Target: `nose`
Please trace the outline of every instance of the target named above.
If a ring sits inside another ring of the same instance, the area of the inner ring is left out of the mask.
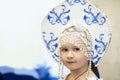
[[[69,59],[73,58],[74,56],[72,51],[69,51],[67,57]]]

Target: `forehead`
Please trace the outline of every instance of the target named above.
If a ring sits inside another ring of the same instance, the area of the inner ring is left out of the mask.
[[[85,45],[83,41],[82,42],[81,38],[70,34],[66,34],[68,35],[61,36],[60,41],[59,40],[60,44],[59,42],[60,47],[85,47]]]

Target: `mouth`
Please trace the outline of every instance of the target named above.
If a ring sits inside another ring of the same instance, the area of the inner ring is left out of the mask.
[[[74,61],[68,61],[65,63],[70,64],[77,63]]]

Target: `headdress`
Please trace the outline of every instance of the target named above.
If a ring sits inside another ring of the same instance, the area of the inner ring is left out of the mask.
[[[91,58],[94,64],[97,66],[97,65],[100,61],[107,49],[111,39],[111,32],[109,28],[110,27],[107,16],[103,14],[103,13],[90,3],[85,0],[66,0],[63,2],[58,6],[52,9],[47,15],[44,19],[42,23],[41,28],[43,40],[47,49],[52,57],[56,60],[55,61],[59,62],[60,56],[59,58],[58,49],[59,46],[58,41],[60,40],[58,40],[62,30],[63,32],[67,27],[72,26],[76,26],[82,29],[80,30],[83,31],[85,30],[89,36],[87,37],[89,41],[90,39],[91,41],[88,45],[90,46],[91,50]],[[79,31],[76,27],[75,29]],[[79,35],[82,36],[82,34]],[[86,42],[84,40],[82,41]],[[84,38],[84,36],[82,37]]]
[[[84,51],[85,48],[87,51],[87,53],[90,53],[92,49],[92,39],[90,34],[88,30],[84,28],[86,27],[82,26],[81,26],[77,24],[75,24],[73,25],[69,27],[68,27],[63,31],[62,32],[59,37],[59,47],[60,47],[65,44],[68,43],[74,44],[73,45],[78,47],[78,49],[79,47],[81,51]],[[88,57],[88,54],[85,55]]]

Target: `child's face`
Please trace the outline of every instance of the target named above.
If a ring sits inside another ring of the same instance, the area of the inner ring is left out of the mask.
[[[88,57],[87,57],[83,54],[88,51],[87,50],[85,46],[85,44],[83,44],[83,43],[80,39],[78,43],[82,46],[80,47],[76,46],[70,43],[66,43],[60,47],[60,56],[62,61],[65,66],[71,70],[74,70],[82,68],[86,66],[88,66]],[[70,36],[69,38],[71,38]]]

